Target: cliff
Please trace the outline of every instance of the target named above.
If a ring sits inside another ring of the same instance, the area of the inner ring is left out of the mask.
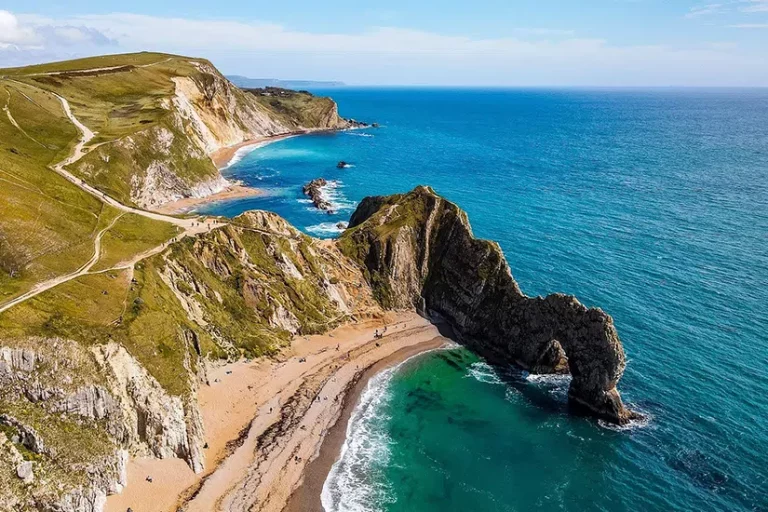
[[[0,75],[8,74],[25,92],[33,88],[56,94],[68,100],[74,113],[95,135],[86,145],[87,154],[67,169],[79,178],[121,202],[151,209],[185,197],[204,197],[221,191],[228,185],[208,156],[216,150],[252,139],[280,134],[344,128],[351,125],[338,115],[336,104],[330,99],[292,91],[290,96],[263,98],[244,91],[232,84],[208,61],[166,54],[126,54],[41,66],[0,70]]]
[[[101,511],[108,493],[119,492],[126,483],[125,466],[128,455],[183,458],[196,472],[203,471],[205,434],[196,398],[198,386],[207,385],[207,367],[215,362],[270,355],[289,344],[293,336],[327,331],[345,321],[383,314],[357,266],[343,256],[333,242],[316,240],[302,234],[275,214],[253,210],[221,227],[173,244],[160,254],[144,260],[131,269],[89,275],[86,287],[78,284],[50,292],[0,315],[0,452],[0,509],[87,511]],[[22,467],[31,470],[28,480],[17,475]]]
[[[429,187],[419,187],[407,195],[365,198],[353,214],[349,228],[338,242],[344,253],[361,264],[379,302],[386,308],[416,308],[433,319],[448,322],[463,343],[492,362],[503,364],[514,363],[534,373],[570,373],[572,377],[569,393],[569,400],[576,408],[614,423],[625,424],[636,415],[623,405],[617,386],[625,367],[625,355],[611,317],[599,309],[585,307],[574,297],[561,294],[531,298],[523,294],[514,279],[500,247],[496,243],[475,239],[465,213],[455,205],[438,196]]]
[[[273,355],[299,335],[324,332],[347,320],[381,316],[386,309],[413,308],[451,324],[463,343],[495,363],[516,363],[536,373],[571,372],[571,402],[589,413],[620,424],[632,418],[615,389],[626,361],[610,316],[563,294],[531,299],[520,292],[497,244],[475,239],[464,212],[423,186],[408,194],[364,199],[354,214],[349,228],[338,241],[313,240],[273,213],[253,211],[232,219],[169,217],[126,208],[127,204],[150,207],[183,195],[206,194],[225,184],[207,154],[222,146],[273,133],[347,127],[332,101],[302,93],[259,96],[235,88],[205,60],[143,52],[0,71],[0,151],[4,163],[0,223],[0,510],[101,511],[107,495],[123,489],[128,456],[181,457],[197,472],[204,470],[205,431],[196,397],[213,363]]]

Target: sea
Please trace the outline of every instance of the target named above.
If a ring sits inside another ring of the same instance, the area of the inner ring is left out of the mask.
[[[323,488],[322,503],[326,511],[768,511],[768,89],[514,89],[338,88],[314,92],[334,97],[342,115],[380,124],[378,128],[295,137],[250,152],[242,151],[224,175],[267,190],[266,196],[209,205],[204,212],[232,216],[249,209],[274,210],[311,236],[336,237],[359,201],[365,196],[403,192],[425,183],[467,211],[476,236],[498,241],[522,290],[532,296],[564,291],[612,315],[628,356],[627,369],[619,385],[624,401],[647,417],[622,429],[567,413],[567,377],[534,376],[513,367],[493,367],[463,348],[454,347],[417,356],[372,378],[349,422],[346,443]],[[324,192],[335,213],[318,212],[302,194],[301,185],[318,176],[330,181]]]

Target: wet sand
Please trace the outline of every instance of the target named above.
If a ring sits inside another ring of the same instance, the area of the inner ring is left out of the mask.
[[[124,512],[129,506],[135,512],[160,512],[181,507],[188,511],[243,510],[282,511],[290,500],[291,506],[307,506],[290,510],[320,510],[319,492],[343,442],[347,420],[365,383],[372,375],[417,353],[437,347],[445,342],[434,326],[414,313],[388,313],[385,319],[344,325],[325,335],[298,337],[279,358],[242,361],[221,366],[209,372],[211,385],[201,387],[198,394],[208,446],[205,472],[196,476],[182,460],[141,458],[130,460],[128,468],[128,485],[122,494],[108,497],[106,512]],[[387,336],[377,340],[372,334],[387,324]],[[152,484],[145,480],[152,475]]]
[[[346,439],[346,432],[350,418],[370,380],[379,373],[400,363],[414,356],[446,345],[450,340],[441,337],[437,337],[421,344],[401,349],[366,369],[346,397],[340,418],[332,427],[323,440],[319,454],[305,469],[302,483],[291,496],[282,512],[324,512],[321,501],[321,496],[324,484],[334,463],[338,460],[343,445]]]

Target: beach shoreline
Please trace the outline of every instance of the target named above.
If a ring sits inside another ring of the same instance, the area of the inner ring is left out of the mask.
[[[266,192],[262,189],[244,186],[240,184],[232,184],[223,190],[217,193],[203,197],[196,198],[192,197],[184,198],[172,202],[166,203],[154,210],[159,213],[171,215],[174,214],[184,214],[189,213],[201,206],[217,202],[252,197],[266,196]]]
[[[267,195],[263,189],[246,186],[239,182],[233,182],[228,186],[219,192],[202,197],[186,197],[166,203],[154,209],[158,213],[174,215],[192,213],[198,207],[218,202]],[[276,142],[304,134],[306,132],[297,132],[249,139],[240,143],[218,149],[209,155],[219,172],[231,166],[246,154]]]
[[[307,132],[301,131],[249,139],[240,143],[224,147],[217,150],[209,155],[214,164],[220,171],[231,166],[235,157],[237,157],[239,151],[242,156],[243,152],[249,152],[265,146],[269,144],[312,132]]]
[[[445,346],[449,339],[438,337],[434,339],[415,346],[403,348],[376,363],[365,370],[346,395],[340,416],[324,437],[317,457],[308,464],[304,472],[301,484],[291,495],[282,512],[325,512],[321,500],[324,485],[334,465],[338,460],[347,436],[347,430],[351,417],[358,405],[362,394],[367,387],[370,380],[385,370],[395,367],[412,358]]]
[[[197,394],[206,434],[206,471],[196,475],[181,459],[132,458],[128,464],[128,484],[122,493],[108,497],[105,512],[123,512],[129,507],[135,512],[155,512],[182,509],[190,512],[219,510],[246,511],[258,502],[260,510],[280,512],[289,504],[310,504],[292,510],[322,510],[320,491],[344,441],[347,421],[369,379],[381,371],[419,353],[436,348],[447,342],[430,322],[413,312],[385,313],[383,318],[345,324],[326,334],[298,337],[278,357],[236,362],[217,366],[209,371],[210,385],[202,385]],[[374,332],[388,326],[387,336],[376,338]]]

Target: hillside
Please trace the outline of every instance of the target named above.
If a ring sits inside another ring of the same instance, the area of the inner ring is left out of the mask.
[[[609,316],[562,295],[533,300],[521,294],[497,245],[474,239],[465,213],[423,186],[406,195],[366,198],[352,217],[350,227],[337,242],[306,237],[273,212],[251,211],[233,219],[164,215],[148,209],[178,195],[211,192],[223,180],[208,156],[213,150],[251,138],[283,132],[347,127],[332,101],[296,91],[266,95],[238,90],[204,60],[157,54],[135,54],[90,59],[0,71],[0,147],[3,157],[0,169],[0,397],[0,510],[103,511],[107,495],[121,492],[127,482],[127,465],[130,457],[181,458],[196,474],[205,471],[207,438],[197,392],[210,383],[209,373],[221,364],[280,354],[296,337],[325,332],[342,324],[381,318],[395,310],[414,311],[451,324],[461,342],[497,363],[517,363],[537,372],[573,372],[571,399],[590,413],[620,424],[631,418],[615,389],[624,367],[624,352]],[[296,429],[324,386],[347,361],[347,382],[354,383],[363,371],[336,344],[333,366],[312,368],[310,387],[300,385],[280,409],[274,424],[263,424],[264,442],[278,447],[281,433]],[[384,349],[371,338],[360,350]]]
[[[208,156],[213,150],[247,140],[283,133],[345,127],[347,123],[338,116],[335,103],[331,99],[310,97],[286,110],[279,101],[266,103],[230,84],[208,61],[161,54],[144,53],[91,58],[22,68],[0,69],[0,151],[3,156],[0,193],[4,214],[0,219],[0,300],[20,294],[35,283],[76,270],[91,255],[95,238],[117,213],[104,205],[97,197],[101,193],[131,207],[150,209],[183,197],[202,197],[228,186]],[[110,228],[110,239],[123,239],[133,249],[149,248],[177,233],[167,226],[139,219],[129,212]],[[80,180],[99,193],[91,195],[78,185]],[[82,132],[68,116],[67,108],[86,130]],[[302,108],[312,113],[294,120]],[[117,254],[111,249],[115,258],[131,256]],[[58,175],[49,168],[57,166]],[[79,140],[79,148],[72,147]]]
[[[260,102],[231,84],[208,61],[160,54],[130,54],[79,60],[64,63],[0,70],[1,83],[14,105],[12,111],[17,124],[28,126],[20,98],[39,105],[33,96],[46,95],[49,103],[54,100],[45,113],[37,111],[36,120],[44,121],[44,117],[62,117],[56,108],[54,94],[66,98],[73,112],[94,134],[85,147],[89,154],[67,168],[76,176],[103,192],[127,204],[151,208],[181,197],[206,195],[223,189],[225,183],[208,157],[214,150],[250,139],[291,132],[345,127],[345,122],[339,118],[333,100],[314,98],[307,105],[324,114],[298,120],[287,117],[280,104]]]

